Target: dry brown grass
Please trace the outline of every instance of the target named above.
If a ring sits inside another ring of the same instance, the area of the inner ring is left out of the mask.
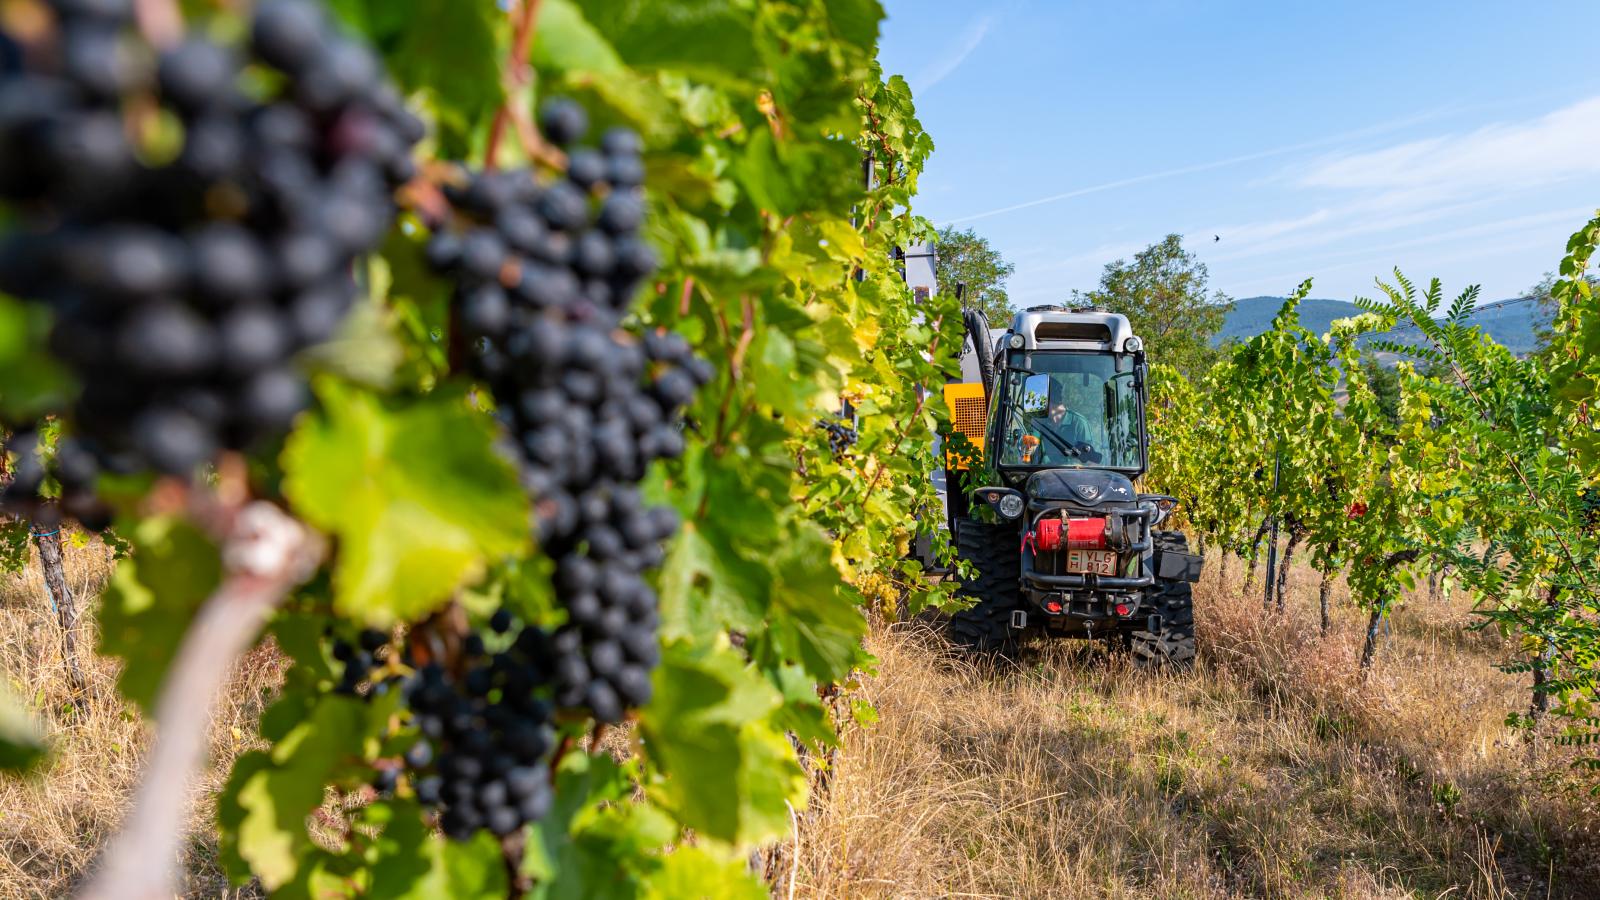
[[[1296,599],[1287,621],[1261,619],[1257,591],[1219,578],[1214,560],[1198,593],[1203,661],[1192,674],[1148,676],[1083,643],[1044,643],[1020,665],[994,669],[954,659],[926,624],[880,628],[871,639],[882,669],[861,688],[882,716],[870,729],[853,728],[792,840],[770,861],[778,897],[1595,897],[1600,879],[1595,810],[1586,795],[1561,790],[1571,779],[1565,755],[1545,745],[1530,746],[1502,725],[1505,712],[1526,707],[1525,684],[1492,668],[1506,650],[1494,636],[1467,632],[1466,603],[1416,601],[1398,614],[1369,681],[1353,671],[1363,619],[1341,603],[1334,636],[1316,637],[1314,574],[1296,569],[1291,582]],[[38,711],[56,744],[52,764],[30,783],[0,782],[0,897],[57,897],[69,894],[123,814],[150,736],[138,714],[113,699],[114,663],[85,658],[94,699],[74,698],[60,656],[60,634],[38,573],[0,579],[0,672]],[[197,787],[186,893],[195,897],[229,896],[216,866],[210,804],[234,755],[249,745],[255,717],[281,677],[279,657],[264,649],[253,654],[232,685],[212,735],[212,767]],[[94,597],[110,570],[103,547],[68,551],[69,581],[86,610],[79,646],[93,646]]]
[[[62,655],[61,633],[36,564],[18,575],[0,577],[0,673],[20,697],[26,698],[52,742],[52,757],[45,770],[24,781],[0,778],[0,898],[65,897],[94,862],[99,848],[124,816],[151,734],[138,712],[115,697],[116,662],[93,656],[96,599],[112,568],[109,552],[97,543],[64,549],[68,581],[81,609],[78,642],[88,683],[87,697],[73,694]],[[211,821],[214,798],[236,754],[249,746],[261,706],[281,679],[279,656],[266,648],[252,653],[227,690],[211,735],[211,765],[193,791],[195,800],[185,894],[196,897],[234,896],[215,864],[215,839]]]
[[[1263,621],[1257,591],[1219,582],[1214,561],[1197,593],[1203,660],[1189,675],[1147,675],[1083,643],[1048,642],[1018,665],[1000,669],[955,660],[924,624],[879,629],[871,641],[882,668],[862,689],[882,715],[879,724],[849,731],[843,752],[777,868],[778,897],[1600,897],[1593,807],[1586,797],[1540,781],[1567,777],[1567,759],[1549,747],[1530,747],[1502,725],[1507,711],[1527,706],[1523,683],[1492,668],[1503,651],[1495,637],[1461,633],[1468,620],[1464,602],[1416,602],[1398,614],[1370,681],[1353,672],[1362,618],[1342,609],[1329,640],[1317,639],[1314,574],[1297,570],[1290,582],[1297,600],[1286,621]]]

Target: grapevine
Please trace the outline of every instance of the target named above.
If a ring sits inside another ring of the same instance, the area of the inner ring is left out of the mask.
[[[64,513],[129,545],[101,605],[102,652],[123,658],[123,696],[156,715],[163,734],[125,832],[112,843],[87,895],[168,894],[182,809],[157,797],[186,796],[184,747],[197,747],[205,709],[232,660],[254,641],[270,641],[291,665],[252,750],[240,755],[216,804],[220,861],[231,876],[286,895],[479,896],[760,891],[743,866],[750,850],[785,834],[808,789],[797,747],[836,741],[825,693],[866,662],[864,605],[896,592],[914,609],[944,600],[904,555],[932,502],[930,446],[941,419],[921,388],[944,381],[957,320],[947,296],[914,299],[894,268],[895,251],[932,233],[910,210],[921,165],[931,151],[902,78],[883,78],[874,61],[878,17],[808,0],[721,9],[715,48],[672,2],[623,12],[569,0],[444,5],[272,0],[202,10],[157,0],[17,0],[0,23],[0,316],[44,320],[60,379],[0,384],[0,409],[22,468],[3,498],[11,515]],[[858,413],[854,428],[824,429],[844,397]],[[312,839],[313,817],[339,836]],[[862,184],[863,155],[880,177]]]
[[[1564,305],[1552,353],[1567,362],[1554,370],[1540,358],[1519,359],[1467,324],[1478,290],[1470,287],[1448,303],[1437,280],[1422,289],[1400,273],[1380,283],[1380,300],[1358,300],[1368,313],[1336,323],[1328,335],[1316,336],[1299,327],[1294,308],[1309,284],[1289,299],[1270,331],[1243,343],[1196,384],[1159,368],[1154,382],[1152,478],[1189,501],[1188,522],[1230,551],[1254,553],[1250,524],[1274,515],[1294,524],[1324,576],[1323,603],[1328,603],[1327,579],[1344,570],[1356,603],[1369,612],[1361,667],[1373,665],[1380,621],[1399,604],[1418,571],[1448,569],[1474,596],[1481,623],[1521,637],[1522,655],[1504,661],[1506,671],[1533,674],[1529,714],[1510,713],[1510,722],[1530,724],[1549,711],[1565,719],[1559,738],[1576,745],[1591,742],[1595,688],[1596,551],[1600,548],[1589,512],[1594,470],[1583,449],[1594,429],[1588,420],[1579,341],[1592,292],[1584,266],[1600,231],[1593,222],[1572,237],[1558,286]],[[1398,355],[1401,397],[1398,425],[1385,420],[1359,366],[1358,338],[1390,328],[1399,319],[1414,325],[1422,340],[1410,346],[1373,338],[1373,347]],[[1265,460],[1275,458],[1283,474],[1275,486],[1263,479]],[[1242,493],[1221,487],[1254,482],[1255,488]],[[1227,396],[1228,403],[1208,402],[1206,396]]]

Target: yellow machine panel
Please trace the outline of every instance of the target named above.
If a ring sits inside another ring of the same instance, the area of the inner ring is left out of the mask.
[[[953,428],[965,437],[976,450],[981,452],[984,446],[987,421],[987,410],[982,383],[952,383],[944,385],[944,397],[951,414]],[[947,450],[947,461],[949,468],[960,470],[968,468],[970,460],[950,454]]]

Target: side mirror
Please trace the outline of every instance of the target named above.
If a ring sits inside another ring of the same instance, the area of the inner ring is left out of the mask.
[[[1021,401],[1022,410],[1029,415],[1042,415],[1046,413],[1049,406],[1050,392],[1050,377],[1046,374],[1032,374],[1024,382]]]

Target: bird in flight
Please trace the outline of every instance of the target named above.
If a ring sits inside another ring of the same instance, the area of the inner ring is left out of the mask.
[[[1214,235],[1214,242],[1220,242],[1220,236],[1218,235]]]

